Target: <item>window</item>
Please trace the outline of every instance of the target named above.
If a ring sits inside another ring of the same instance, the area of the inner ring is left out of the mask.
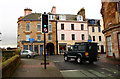
[[[117,6],[118,10],[119,21],[120,23],[120,0],[118,3],[118,8]]]
[[[55,20],[55,15],[49,15],[49,20]]]
[[[18,35],[18,43],[20,40],[20,35]]]
[[[72,34],[72,40],[75,40],[75,34]]]
[[[41,40],[41,34],[38,34],[37,36],[37,40]]]
[[[63,34],[61,34],[61,40],[65,40],[65,35]]]
[[[37,25],[37,31],[41,31],[41,27],[39,22]]]
[[[49,31],[52,31],[52,28],[50,23],[49,26]]]
[[[28,45],[23,45],[23,50],[28,50]]]
[[[98,32],[101,32],[101,30],[99,26],[98,28]]]
[[[95,41],[95,36],[93,36],[93,41]]]
[[[61,24],[61,30],[64,30],[64,24]]]
[[[30,35],[28,33],[26,36],[26,41],[29,41]]]
[[[64,15],[59,15],[59,20],[66,20],[66,16]]]
[[[81,30],[84,30],[84,24],[81,24]]]
[[[111,36],[108,36],[107,39],[107,48],[108,56],[112,56],[113,55],[112,52],[112,47]]]
[[[29,23],[26,23],[26,31],[29,31]]]
[[[120,50],[120,32],[118,35],[118,39],[119,43],[118,41],[119,45],[118,43],[119,47],[119,52]]]
[[[77,21],[83,21],[83,17],[80,15],[77,16]]]
[[[101,41],[101,36],[99,36],[99,41]]]
[[[52,34],[48,34],[48,40],[52,40]]]
[[[94,27],[92,27],[92,32],[94,32]]]
[[[33,45],[29,45],[29,50],[33,51]]]
[[[85,40],[85,36],[86,35],[82,34],[82,40]]]
[[[74,30],[74,24],[71,24],[71,30]]]

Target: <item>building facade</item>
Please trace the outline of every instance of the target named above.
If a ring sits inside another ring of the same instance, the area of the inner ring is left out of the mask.
[[[25,15],[19,18],[18,19],[18,28],[17,43],[18,45],[16,46],[22,50],[30,50],[40,54],[41,55],[43,55],[44,41],[44,35],[41,30],[41,13],[32,13],[32,10],[30,9],[24,9]],[[53,19],[51,20],[50,18],[49,23],[49,33],[46,34],[46,48],[48,49],[47,52],[47,53],[51,55],[56,54],[57,54],[56,39],[56,23],[55,19]],[[33,43],[30,42],[29,38],[30,38],[34,39]]]
[[[103,32],[105,36],[106,49],[106,53],[107,57],[115,57],[116,59],[120,59],[120,2],[102,2],[101,14],[102,14],[104,24],[104,28]]]
[[[53,17],[55,16],[57,28],[57,36],[56,34],[57,38],[58,54],[62,54],[66,51],[68,50],[68,46],[70,45],[74,45],[76,41],[77,42],[87,42],[88,38],[88,34],[87,23],[86,21],[83,21],[83,16],[86,16],[84,15],[82,16],[83,13],[86,13],[84,12],[80,13],[82,12],[80,12],[76,15],[70,14],[56,14],[56,7],[52,7],[51,13],[53,16]],[[84,11],[83,9],[79,10],[82,11],[80,10]]]
[[[103,28],[104,30],[103,24],[103,20],[101,19],[102,20],[96,19],[86,19],[88,23],[88,27],[89,41],[92,42],[97,42],[99,47],[99,48],[98,52],[101,53],[105,53],[105,38],[103,33],[102,32]]]

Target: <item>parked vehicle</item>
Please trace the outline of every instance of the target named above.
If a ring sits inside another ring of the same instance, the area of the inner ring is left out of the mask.
[[[21,57],[25,57],[29,58],[34,57],[37,55],[36,53],[29,50],[22,50],[20,54]]]
[[[80,63],[84,61],[89,61],[90,63],[94,63],[92,62],[97,61],[98,52],[97,51],[97,43],[87,42],[79,42],[81,43],[78,42],[76,43],[74,44],[76,45],[73,45],[69,46],[68,51],[64,53],[64,60],[67,61],[71,59],[75,59],[75,61],[78,61],[76,62]]]

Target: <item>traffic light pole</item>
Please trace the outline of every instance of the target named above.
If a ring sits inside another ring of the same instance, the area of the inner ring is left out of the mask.
[[[45,45],[46,41],[46,36],[44,32],[44,69],[46,69],[46,56],[45,47],[46,49]]]

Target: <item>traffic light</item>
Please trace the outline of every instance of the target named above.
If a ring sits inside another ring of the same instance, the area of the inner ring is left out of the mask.
[[[49,23],[48,18],[48,14],[42,14],[42,33],[48,33],[48,27]]]

